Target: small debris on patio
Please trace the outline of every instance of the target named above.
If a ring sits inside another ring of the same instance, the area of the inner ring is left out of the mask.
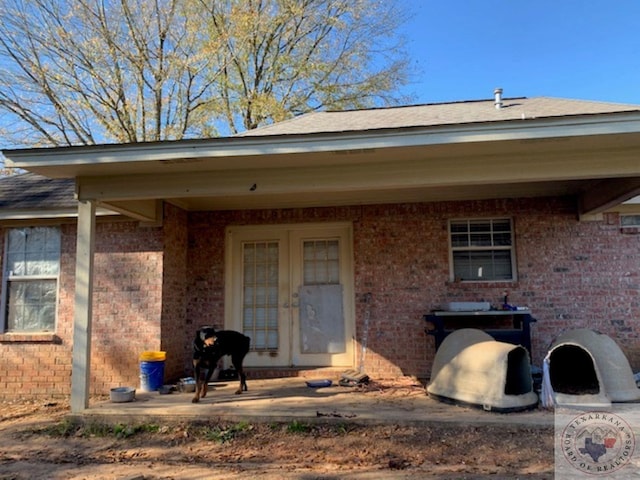
[[[339,385],[347,387],[351,387],[366,384],[368,383],[370,379],[368,375],[363,372],[359,372],[356,370],[348,370],[341,374]]]
[[[354,392],[369,394],[370,393],[380,394],[389,397],[404,397],[416,395],[426,395],[426,391],[424,385],[416,379],[411,377],[404,377],[396,379],[389,379],[371,380],[365,384],[357,384]]]
[[[358,416],[355,414],[341,414],[335,411],[329,413],[325,413],[318,411],[316,413],[317,417],[322,417],[343,418],[354,418]]]

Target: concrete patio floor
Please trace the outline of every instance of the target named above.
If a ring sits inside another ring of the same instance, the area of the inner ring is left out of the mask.
[[[332,386],[323,388],[309,388],[305,378],[295,377],[278,379],[248,380],[248,391],[235,396],[238,385],[236,380],[211,383],[208,395],[197,404],[191,403],[192,393],[174,392],[167,394],[137,392],[134,402],[114,403],[109,400],[95,403],[78,415],[85,421],[95,420],[109,423],[120,422],[167,422],[221,420],[235,422],[239,421],[284,422],[294,421],[307,422],[332,420],[374,424],[405,424],[409,425],[454,422],[472,425],[504,424],[546,427],[554,425],[553,411],[538,409],[523,412],[497,413],[479,409],[446,404],[428,397],[423,386],[414,382],[381,383],[373,382],[367,387],[342,387],[334,380]]]

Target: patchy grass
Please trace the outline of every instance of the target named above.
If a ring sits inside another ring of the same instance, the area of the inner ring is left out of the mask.
[[[246,422],[240,422],[230,426],[216,426],[212,428],[206,428],[203,435],[206,440],[213,441],[220,443],[227,443],[233,441],[238,436],[253,429],[253,426]]]
[[[73,436],[87,438],[93,437],[104,438],[110,437],[123,438],[127,438],[140,433],[159,433],[160,427],[154,424],[146,424],[130,425],[121,423],[113,425],[97,422],[93,422],[84,424],[73,420],[65,419],[60,422],[55,423],[39,430],[39,432],[52,437],[69,437]]]
[[[65,419],[60,422],[50,425],[36,431],[33,431],[33,433],[42,433],[54,437],[68,437],[73,435],[80,429],[80,424],[74,421],[67,419]]]
[[[113,434],[118,438],[127,438],[140,433],[158,433],[160,430],[160,426],[153,424],[127,425],[122,424],[118,424],[113,427]]]
[[[312,430],[312,426],[306,423],[301,422],[294,420],[287,425],[287,433],[308,433]]]
[[[142,434],[170,434],[179,432],[186,438],[201,439],[222,444],[228,443],[254,430],[256,426],[246,421],[230,424],[218,424],[186,423],[169,427],[151,423],[131,424],[122,423],[112,424],[97,422],[84,423],[69,419],[64,420],[30,432],[56,437],[107,438],[114,437],[118,439],[130,438]],[[340,436],[346,435],[358,427],[348,423],[322,424],[308,423],[295,420],[288,423],[271,422],[267,428],[275,433],[280,432],[292,435],[331,436],[335,435]]]

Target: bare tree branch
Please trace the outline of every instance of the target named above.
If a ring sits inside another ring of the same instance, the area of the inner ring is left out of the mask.
[[[5,142],[12,146],[61,145],[150,141],[230,134],[278,121],[303,112],[328,108],[350,108],[397,103],[404,100],[395,93],[408,80],[408,66],[396,32],[403,18],[395,0],[3,0],[0,4],[0,112]]]

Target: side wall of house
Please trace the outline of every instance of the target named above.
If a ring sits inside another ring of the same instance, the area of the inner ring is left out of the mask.
[[[0,398],[29,398],[41,396],[57,398],[68,396],[70,392],[71,370],[71,345],[73,333],[73,296],[75,272],[76,228],[75,224],[65,224],[60,226],[61,234],[61,263],[58,304],[58,318],[55,332],[43,334],[0,334]],[[1,228],[0,247],[2,251],[0,262],[4,262],[5,234],[7,229]]]
[[[163,229],[142,227],[136,222],[123,221],[109,222],[99,219],[96,228],[91,369],[91,395],[108,394],[110,388],[125,385],[139,386],[139,354],[146,350],[160,350],[162,346],[161,327],[163,284]],[[61,224],[61,253],[56,330],[54,334],[0,334],[0,398],[66,397],[70,395],[74,309],[76,232],[76,224]],[[3,238],[6,229],[0,229]]]
[[[578,222],[573,198],[545,198],[331,208],[293,209],[270,211],[193,213],[189,215],[189,275],[187,316],[192,325],[211,323],[221,328],[224,316],[224,228],[229,225],[298,223],[306,222],[351,221],[354,227],[354,244],[357,340],[363,341],[367,317],[365,370],[372,376],[391,377],[403,374],[428,378],[435,351],[433,338],[424,333],[423,315],[451,301],[486,301],[499,306],[506,289],[511,303],[530,307],[538,321],[533,327],[533,363],[539,365],[555,337],[567,329],[581,327],[593,328],[614,338],[628,356],[634,368],[640,369],[640,236],[621,232],[617,214],[606,214],[603,221]],[[514,282],[458,283],[449,281],[448,220],[454,218],[483,218],[509,216],[514,223],[518,280]]]

